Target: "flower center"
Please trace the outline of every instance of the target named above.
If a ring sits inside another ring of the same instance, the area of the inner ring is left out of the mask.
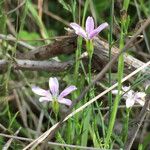
[[[55,94],[52,98],[52,99],[54,102],[58,102],[58,99],[56,95]]]

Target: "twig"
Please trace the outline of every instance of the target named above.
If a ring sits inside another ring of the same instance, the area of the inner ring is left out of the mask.
[[[24,114],[25,111],[21,108],[23,108],[21,102],[21,101],[18,94],[16,90],[14,88],[13,93],[15,96],[16,104],[18,108],[18,110],[20,113],[21,119],[23,123],[23,124],[27,129],[28,127],[27,120],[27,116],[25,112]]]
[[[150,55],[150,48],[149,43],[145,30],[143,30],[143,33],[145,41],[146,46],[149,53]],[[139,6],[136,0],[134,0],[135,5],[136,7],[139,20],[140,21],[142,21],[142,17],[140,11]]]
[[[149,124],[150,122],[149,121],[150,113],[148,113],[143,122],[143,126],[142,130],[140,134],[140,138],[139,143],[142,143],[144,139],[147,132],[148,126],[149,128]]]
[[[43,10],[42,9],[43,13],[44,13],[54,19],[62,23],[67,26],[69,26],[69,22],[68,22],[59,16],[58,16],[55,14],[49,11]]]
[[[43,60],[63,54],[69,54],[75,51],[76,47],[76,40],[77,36],[66,36],[64,37],[63,35],[63,38],[59,38],[58,40],[58,38],[51,44],[50,44],[43,46],[37,48],[29,52],[25,53],[21,54],[23,55],[17,54],[17,58],[22,59],[39,60]]]
[[[48,142],[48,144],[54,147],[57,147],[55,146],[59,147],[63,147],[66,148],[64,147],[68,148],[66,147],[73,149],[78,149],[93,150],[100,150],[100,148],[85,147],[84,146],[74,145],[68,144],[64,144],[53,142]],[[1,136],[8,138],[11,138],[23,141],[27,141],[31,142],[35,139],[21,137],[17,136],[8,135],[6,134],[0,133],[0,137]]]
[[[145,104],[142,109],[139,115],[136,120],[135,122],[134,120],[134,124],[137,124],[129,130],[130,132],[130,134],[125,144],[125,148],[123,149],[130,150],[131,148],[133,143],[140,128],[143,122],[145,117],[146,117],[147,113],[149,113],[150,109],[150,95],[147,95]]]
[[[36,137],[38,137],[41,133],[42,124],[44,116],[44,110],[41,110],[40,115],[38,122],[38,123],[36,131]]]
[[[104,110],[109,110],[109,106],[105,107],[99,108],[93,109],[95,110],[99,110],[97,109]],[[143,106],[139,105],[136,105],[132,106],[132,108],[141,108]],[[126,108],[126,105],[120,105],[119,104],[118,109],[125,108]]]
[[[16,43],[22,46],[31,50],[35,49],[35,47],[28,44],[22,41],[18,41],[16,38],[11,35],[8,35],[0,34],[0,39],[8,41],[18,42]]]
[[[16,37],[17,34],[13,25],[11,21],[7,18],[6,22],[8,29],[8,30],[12,35]]]
[[[70,67],[74,64],[73,63],[72,61],[64,62],[48,61],[37,61],[25,60],[21,60],[17,59],[16,58],[15,63],[11,64],[14,69],[19,70],[24,70],[39,71],[45,71],[56,72],[65,71]],[[0,72],[6,72],[7,68],[7,67],[9,64],[9,62],[5,60],[0,60]]]
[[[133,50],[130,51],[135,53],[133,54],[138,54],[138,55],[143,57],[147,59],[150,59],[150,54],[148,54],[144,52]]]
[[[14,138],[12,137],[13,138],[9,139],[3,147],[2,150],[6,150],[10,148],[9,147],[12,142]],[[20,132],[21,128],[21,126],[15,133],[14,135],[16,135]]]
[[[24,5],[26,1],[24,0],[23,2],[18,5],[15,9],[11,10],[8,12],[6,12],[7,14],[8,15],[14,12]]]
[[[7,127],[6,129],[0,122],[0,129],[4,130],[2,131],[7,131]]]

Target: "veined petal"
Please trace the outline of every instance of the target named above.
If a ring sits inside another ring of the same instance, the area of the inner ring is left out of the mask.
[[[133,99],[127,98],[126,101],[126,107],[129,108],[133,106],[135,102],[135,100]]]
[[[72,92],[77,89],[76,86],[70,86],[68,87],[61,92],[59,96],[61,98],[65,97],[66,96]]]
[[[88,36],[89,39],[91,39],[95,36],[99,34],[99,32],[101,32],[104,28],[108,27],[108,23],[104,22],[106,23],[101,24],[100,26],[91,32]]]
[[[49,93],[50,95],[49,91],[43,89],[39,87],[34,86],[31,88],[34,93],[41,96],[47,96]]]
[[[51,99],[48,97],[40,97],[39,100],[41,102],[45,102],[43,101],[49,102],[47,101],[52,101],[52,97]]]
[[[50,90],[53,96],[57,96],[59,93],[59,85],[58,81],[56,77],[52,78],[53,77],[49,78],[49,84]]]
[[[88,17],[86,21],[86,31],[88,35],[94,30],[94,21],[92,17]]]
[[[57,102],[70,106],[72,103],[73,102],[69,99],[63,98],[61,98],[57,100],[59,101]]]
[[[76,34],[83,37],[83,38],[87,39],[87,35],[83,28],[77,24],[75,23],[70,23],[70,26],[74,29]]]

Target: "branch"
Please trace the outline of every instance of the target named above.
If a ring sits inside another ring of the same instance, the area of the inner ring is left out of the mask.
[[[43,60],[63,54],[69,54],[74,52],[76,48],[76,42],[77,36],[75,35],[73,36],[63,36],[62,38],[60,37],[56,39],[53,43],[40,47],[37,48],[31,51],[26,53],[20,54],[17,55],[17,58],[22,59],[39,60]]]
[[[22,41],[18,41],[16,38],[11,35],[8,35],[0,34],[0,39],[8,41],[11,41],[18,44],[19,45],[25,48],[27,48],[31,50],[35,49],[36,48]]]
[[[17,41],[14,37],[0,34],[0,39],[8,40],[16,42],[22,46],[27,47],[25,48],[31,49],[31,51],[24,53],[17,53],[17,58],[19,59],[38,60],[44,60],[63,54],[70,54],[74,52],[76,50],[77,46],[77,36],[73,34],[73,35],[68,36],[64,36],[56,37],[55,41],[53,43],[43,46],[37,48],[33,47],[26,43],[21,41]],[[98,71],[101,71],[104,66],[109,62],[109,53],[108,55],[109,49],[109,45],[104,39],[100,38],[94,38],[93,43],[94,41],[94,53],[92,61],[92,68],[93,68]],[[144,65],[144,63],[130,55],[126,54],[124,54],[125,69],[125,73],[127,74]],[[120,50],[117,47],[113,46],[112,49],[112,57],[114,57],[118,54]],[[112,67],[112,70],[115,71],[117,70],[117,63],[114,63]],[[83,48],[86,52],[85,47],[85,43],[83,43]],[[86,64],[88,61],[85,59],[84,63]]]
[[[17,56],[17,58],[22,59],[39,60],[43,60],[63,54],[69,54],[73,53],[76,50],[77,46],[77,42],[76,44],[77,38],[77,36],[76,35],[72,35],[63,37],[65,36],[60,37],[52,43],[45,46],[40,47],[31,51],[20,55],[19,53]],[[109,61],[109,53],[108,55],[109,49],[109,45],[104,39],[94,38],[93,43],[94,41],[94,53],[92,61],[92,68],[93,68],[98,71],[102,70],[102,69]],[[137,59],[130,55],[126,54],[124,54],[125,69],[125,73],[130,73],[136,69],[140,67],[145,64],[143,62]],[[112,49],[112,57],[114,57],[118,54],[120,50],[117,47],[113,46]],[[112,67],[112,70],[115,71],[117,70],[117,63],[114,63]],[[85,47],[85,43],[83,43],[83,48],[86,52]],[[85,64],[86,63],[89,61],[85,60]]]
[[[74,64],[73,63],[72,61],[64,62],[48,61],[36,61],[26,60],[22,60],[16,59],[14,63],[12,64],[11,64],[13,69],[20,70],[24,70],[39,71],[45,71],[56,72],[65,71],[70,67]],[[3,73],[7,71],[7,68],[9,64],[9,62],[5,60],[0,60],[0,72],[4,72]]]

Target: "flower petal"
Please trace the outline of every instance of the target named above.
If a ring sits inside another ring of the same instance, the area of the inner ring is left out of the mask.
[[[124,92],[123,97],[125,99],[129,99],[127,98],[132,99],[133,99],[135,94],[136,93],[132,90],[131,90],[127,92]]]
[[[130,86],[122,86],[122,90],[125,92],[127,92],[130,88]]]
[[[133,99],[127,98],[126,101],[126,107],[128,108],[133,106],[135,102],[135,100]]]
[[[86,21],[86,31],[88,35],[94,30],[94,21],[92,17],[88,17]]]
[[[39,100],[40,102],[47,101],[48,102],[53,100],[48,97],[40,97]]]
[[[82,27],[75,23],[70,23],[70,26],[74,29],[76,34],[83,37],[83,38],[87,39],[87,35],[85,31],[84,31]]]
[[[137,98],[145,99],[146,93],[144,92],[137,92],[135,95],[136,99]]]
[[[88,38],[91,39],[95,36],[99,34],[99,32],[101,32],[104,28],[108,27],[108,22],[107,24],[106,22],[102,24],[97,28],[90,33]]]
[[[49,84],[50,90],[53,96],[57,96],[59,93],[59,85],[58,81],[56,77],[52,78],[53,77],[49,78]]]
[[[66,96],[72,92],[73,91],[77,89],[76,86],[70,86],[68,87],[61,92],[59,96],[61,98],[65,97]]]
[[[117,95],[118,94],[118,90],[112,90],[112,94]]]
[[[43,89],[39,87],[33,86],[31,87],[33,88],[31,88],[34,93],[41,96],[47,96],[49,92],[49,91]]]
[[[135,94],[135,98],[136,102],[143,106],[145,103],[145,99],[146,93],[142,92],[138,92]]]
[[[57,100],[59,101],[57,102],[70,106],[72,103],[73,102],[69,99],[63,98],[61,98]]]
[[[137,104],[138,103],[142,106],[144,106],[145,102],[145,100],[143,99],[136,99]]]

